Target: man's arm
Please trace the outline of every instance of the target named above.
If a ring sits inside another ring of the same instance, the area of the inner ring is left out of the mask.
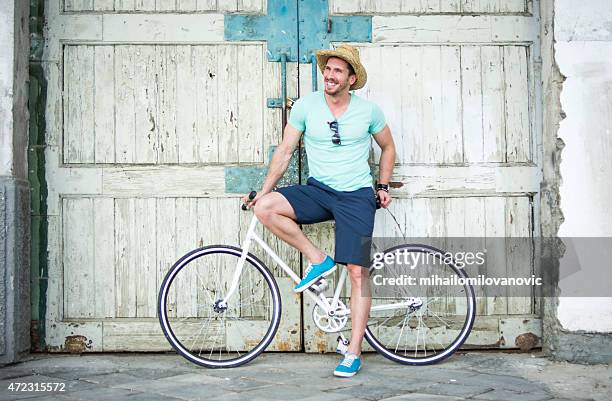
[[[391,178],[395,161],[396,154],[395,145],[389,128],[386,124],[385,127],[378,133],[373,136],[375,140],[381,149],[381,155],[379,163],[379,183],[384,184],[388,184]],[[390,204],[391,198],[387,192],[380,190],[382,191],[376,191],[380,198],[382,207],[385,208]]]
[[[281,178],[287,169],[292,155],[299,142],[302,133],[287,123],[284,130],[283,140],[280,145],[276,148],[271,160],[266,178],[262,187],[255,198],[250,202],[249,207],[254,205],[259,198],[272,191],[276,184]],[[247,204],[248,195],[246,195],[242,200]]]

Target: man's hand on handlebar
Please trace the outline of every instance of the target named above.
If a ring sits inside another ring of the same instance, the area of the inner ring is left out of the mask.
[[[262,191],[258,192],[254,191],[251,191],[250,193],[241,198],[242,202],[242,210],[247,210],[254,206],[259,199],[266,194],[266,193]]]

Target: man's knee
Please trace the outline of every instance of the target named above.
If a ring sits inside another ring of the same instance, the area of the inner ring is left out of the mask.
[[[274,212],[274,198],[271,193],[265,195],[260,199],[257,202],[255,207],[254,212],[260,222],[265,225],[269,222],[271,217]]]
[[[347,264],[347,268],[352,282],[359,284],[364,280],[368,280],[369,278],[369,270],[366,268],[359,265],[351,264]]]

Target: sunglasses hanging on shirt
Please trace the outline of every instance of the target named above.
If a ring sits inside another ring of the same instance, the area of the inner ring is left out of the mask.
[[[332,143],[336,145],[340,145],[341,143],[341,139],[339,133],[339,125],[337,120],[333,120],[335,121],[331,121],[327,122],[333,134],[332,137]]]

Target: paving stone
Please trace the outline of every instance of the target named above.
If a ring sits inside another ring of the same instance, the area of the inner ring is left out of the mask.
[[[270,386],[241,392],[245,399],[251,399],[251,397],[258,398],[262,398],[271,401],[301,400],[312,395],[313,391],[306,387],[282,385],[283,386]]]
[[[225,396],[235,394],[237,393],[222,388],[215,385],[206,384],[184,383],[175,383],[171,386],[169,382],[165,387],[158,386],[160,387],[148,389],[150,392],[178,398],[196,401],[201,401],[208,400],[213,397]]]
[[[134,401],[184,401],[184,399],[153,393],[139,393],[139,394],[129,396],[123,399],[125,400]],[[119,401],[118,399],[113,401]]]
[[[390,398],[385,398],[384,401],[405,401],[403,400],[410,401],[460,401],[461,398],[440,395],[426,394],[416,393],[408,394]]]
[[[553,396],[543,392],[527,392],[521,393],[513,391],[502,389],[498,389],[473,397],[475,399],[485,400],[502,401],[538,401],[549,400],[553,398]]]
[[[422,393],[439,395],[454,396],[464,398],[469,398],[481,394],[492,391],[493,389],[489,387],[483,386],[469,386],[458,384],[453,384],[437,383],[420,389],[418,389],[414,392],[418,393]]]
[[[66,393],[67,399],[74,400],[97,401],[117,400],[122,399],[126,397],[136,395],[141,393],[124,389],[103,387],[101,386],[84,390]]]
[[[121,373],[117,372],[115,373],[111,373],[99,375],[85,375],[80,379],[83,381],[89,382],[97,384],[112,385],[135,382],[141,380],[135,376],[125,373]]]
[[[342,394],[349,394],[357,398],[362,398],[368,400],[379,400],[395,396],[402,394],[404,390],[393,388],[389,386],[373,385],[367,385],[361,384],[358,386],[353,386],[345,388],[330,391]]]

